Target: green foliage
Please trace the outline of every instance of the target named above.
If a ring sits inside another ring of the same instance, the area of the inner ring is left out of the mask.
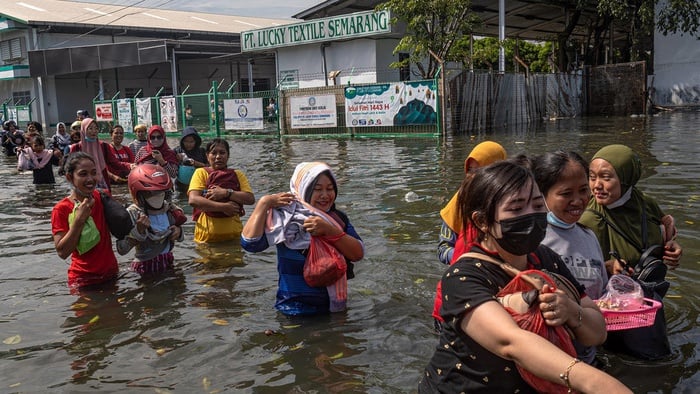
[[[666,35],[670,33],[688,33],[692,35],[699,36],[700,28],[700,1],[696,0],[667,0],[666,6],[660,10],[657,20],[657,28],[662,34]]]
[[[409,57],[405,61],[392,63],[391,67],[402,67],[412,64],[416,65],[422,78],[431,78],[435,76],[439,65],[431,52],[441,60],[448,61],[456,59],[454,49],[456,44],[463,45],[476,21],[475,15],[470,11],[470,0],[390,0],[377,7],[390,10],[392,15],[392,24],[405,23],[407,32],[394,50],[394,54],[401,52],[409,53]]]
[[[518,41],[514,39],[506,39],[504,42],[506,65],[506,72],[513,72],[515,68],[515,63],[516,45],[518,45],[519,58],[528,66],[531,72],[553,72],[548,62],[552,52],[552,42],[535,43],[528,41]],[[455,49],[456,53],[461,55],[461,59],[454,59],[461,61],[465,67],[469,67],[473,65],[473,69],[497,69],[499,56],[499,40],[495,38],[487,37],[474,40],[472,51],[472,58],[470,55],[469,42],[463,43],[462,41]],[[522,71],[522,64],[520,68]]]

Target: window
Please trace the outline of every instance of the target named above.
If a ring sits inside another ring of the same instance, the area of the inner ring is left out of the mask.
[[[4,61],[9,61],[21,59],[23,58],[23,41],[21,37],[20,37],[0,42],[0,59]]]
[[[31,96],[30,91],[21,91],[17,92],[13,92],[13,103],[16,105],[27,105],[31,100]]]

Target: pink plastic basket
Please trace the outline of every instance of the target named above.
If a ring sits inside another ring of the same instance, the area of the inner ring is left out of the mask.
[[[644,297],[644,305],[635,310],[612,310],[600,308],[605,319],[606,323],[606,327],[608,331],[612,331],[636,328],[644,327],[653,325],[657,310],[661,308],[662,304],[658,301]]]

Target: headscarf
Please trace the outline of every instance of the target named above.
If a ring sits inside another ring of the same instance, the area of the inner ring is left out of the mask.
[[[593,156],[592,160],[600,158],[611,164],[620,180],[621,188],[621,194],[625,194],[629,189],[635,186],[640,179],[641,175],[641,162],[637,154],[630,148],[624,145],[616,144],[603,147]]]
[[[96,137],[95,141],[86,141],[86,130],[91,123],[96,122],[93,118],[86,118],[81,121],[81,135],[80,150],[89,154],[94,158],[98,176],[100,181],[103,180],[103,172],[106,167],[106,164],[101,144],[100,145],[99,136]]]
[[[659,224],[664,215],[655,200],[647,196],[635,187],[641,176],[641,162],[637,154],[628,147],[623,145],[609,145],[599,150],[592,159],[602,159],[608,161],[614,169],[620,181],[622,195],[629,195],[624,204],[615,207],[601,205],[592,197],[587,208],[579,222],[592,229],[598,238],[604,256],[608,256],[611,250],[616,250],[629,264],[634,264],[638,261],[641,254],[640,248],[644,248],[642,232],[642,211],[647,217],[647,246],[664,243],[663,236]],[[615,231],[607,226],[604,220],[600,216],[612,223],[634,242],[633,246]]]
[[[290,180],[290,191],[304,201],[310,204],[311,196],[319,175],[325,172],[330,178],[334,188],[336,196],[337,197],[338,191],[336,179],[331,169],[326,163],[320,162],[303,162],[298,164]]]
[[[470,158],[476,161],[479,165],[480,168],[501,160],[505,160],[507,156],[504,148],[498,143],[491,141],[484,141],[473,148],[469,155],[465,160],[464,165],[465,175],[468,171],[468,162]]]
[[[141,157],[137,162],[138,164],[152,160],[151,152],[152,153],[154,149],[162,153],[163,158],[166,162],[173,163],[177,165],[179,162],[176,153],[168,146],[166,138],[166,134],[163,128],[159,125],[152,125],[148,131],[148,140],[147,145],[143,148],[148,154]],[[163,142],[161,146],[155,147],[151,142],[151,135],[156,132],[160,133],[163,138]]]
[[[70,145],[71,141],[70,137],[70,133],[67,132],[65,124],[62,122],[58,122],[56,126],[55,141],[61,146],[65,146]],[[64,131],[62,135],[59,130],[61,125],[65,126],[64,127]]]
[[[464,167],[465,175],[468,171],[468,165],[469,159],[473,159],[482,167],[487,166],[501,160],[505,160],[507,156],[505,149],[498,143],[491,141],[484,141],[474,147],[464,162]],[[454,232],[459,233],[461,231],[462,221],[457,213],[458,209],[457,203],[458,197],[458,192],[456,192],[446,206],[440,211],[440,215],[443,220]]]

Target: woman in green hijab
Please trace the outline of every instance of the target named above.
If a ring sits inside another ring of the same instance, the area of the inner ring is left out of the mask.
[[[609,274],[631,274],[645,249],[653,245],[663,245],[663,255],[658,256],[671,269],[675,269],[679,264],[683,249],[676,241],[676,230],[673,218],[663,213],[655,200],[641,192],[635,186],[641,176],[641,163],[637,154],[625,145],[608,145],[597,152],[590,163],[589,178],[589,185],[594,197],[589,203],[588,208],[579,221],[590,229],[597,235],[604,256],[610,256],[611,252],[616,252],[622,259],[612,258],[605,263]],[[607,346],[643,359],[655,359],[663,357],[670,353],[665,327],[665,317],[662,309],[657,313],[655,326],[609,333]],[[644,294],[648,297],[653,296],[660,301],[664,294]]]

